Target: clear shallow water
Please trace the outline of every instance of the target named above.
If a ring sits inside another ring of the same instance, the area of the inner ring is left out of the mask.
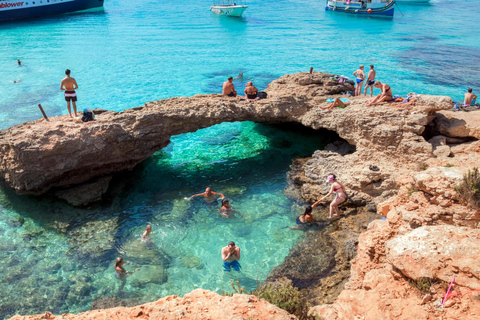
[[[80,110],[87,107],[120,110],[162,98],[220,92],[221,84],[229,76],[244,72],[244,78],[235,82],[238,90],[250,79],[262,90],[274,79],[284,74],[308,70],[311,65],[315,70],[349,75],[361,64],[376,66],[378,77],[391,85],[395,94],[418,93],[443,94],[460,99],[467,86],[478,90],[480,79],[480,39],[472,28],[480,12],[477,1],[432,0],[428,6],[401,6],[393,19],[355,17],[324,11],[324,2],[276,0],[275,4],[254,0],[241,20],[217,16],[208,11],[209,3],[190,0],[171,2],[108,0],[103,10],[1,24],[0,69],[0,129],[41,117],[36,104],[41,102],[49,116],[63,114],[67,111],[59,86],[66,68],[70,68],[80,87],[78,105]],[[128,271],[137,267],[168,276],[146,284],[130,278],[125,288],[125,298],[145,302],[170,294],[182,294],[198,287],[214,290],[230,290],[230,277],[221,271],[219,249],[232,239],[242,248],[243,272],[235,277],[249,290],[274,267],[280,263],[301,234],[280,228],[293,224],[300,206],[284,197],[285,173],[292,157],[307,155],[322,147],[321,139],[247,123],[231,123],[172,138],[172,144],[132,171],[114,180],[110,202],[90,209],[74,209],[58,201],[14,196],[10,190],[0,191],[0,318],[14,313],[31,314],[49,309],[57,313],[86,311],[96,298],[114,295],[119,284],[113,277],[112,262],[119,255],[125,256]],[[187,203],[182,197],[202,191],[208,185],[226,194],[239,211],[239,218],[228,220],[220,217],[215,207],[205,205],[200,199]],[[152,223],[154,245],[147,248],[138,239],[147,223]],[[16,66],[17,57],[23,61],[23,67]]]
[[[214,15],[208,9],[211,4],[207,1],[142,1],[108,0],[103,10],[1,24],[0,69],[0,128],[41,117],[36,104],[41,102],[50,116],[68,112],[58,86],[66,68],[70,68],[80,87],[78,105],[81,110],[86,107],[121,110],[162,98],[219,92],[223,81],[229,76],[244,72],[244,79],[235,83],[240,90],[246,81],[251,80],[262,90],[272,80],[284,74],[308,70],[311,65],[315,70],[350,75],[361,64],[374,64],[378,72],[378,78],[390,84],[397,95],[413,91],[421,93],[444,94],[460,100],[467,87],[480,88],[480,39],[472,28],[480,13],[478,0],[464,0],[461,6],[455,0],[432,0],[430,5],[400,5],[393,19],[360,17],[324,11],[324,1],[280,0],[272,3],[256,0],[251,1],[244,17],[239,19]],[[16,58],[23,60],[23,68],[16,65]],[[14,79],[21,79],[21,83],[13,84]]]
[[[295,225],[295,220],[304,205],[288,199],[282,194],[286,184],[285,174],[292,158],[309,155],[315,150],[322,148],[326,140],[312,131],[286,130],[248,122],[219,125],[193,133],[173,137],[171,144],[137,167],[134,171],[117,175],[111,183],[112,188],[109,201],[102,205],[84,209],[71,208],[64,203],[47,198],[19,197],[9,190],[0,188],[0,293],[0,318],[16,313],[33,314],[48,310],[58,313],[87,311],[95,299],[114,296],[121,282],[114,278],[113,262],[118,255],[124,257],[127,271],[141,266],[140,271],[129,277],[122,298],[139,303],[151,301],[170,294],[182,295],[198,287],[218,291],[232,291],[230,279],[238,280],[249,290],[254,290],[258,280],[264,280],[273,267],[279,265],[292,247],[302,237],[302,233],[284,227]],[[202,191],[207,186],[226,195],[235,209],[236,218],[226,219],[218,214],[219,205],[208,205],[201,197],[188,201],[183,198]],[[232,240],[241,248],[242,272],[223,273],[220,249]],[[153,226],[152,243],[142,243],[140,237],[147,223]],[[143,273],[149,273],[145,282]]]

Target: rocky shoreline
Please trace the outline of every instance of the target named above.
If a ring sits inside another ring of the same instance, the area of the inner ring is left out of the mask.
[[[19,194],[66,193],[79,185],[88,186],[101,176],[103,185],[88,199],[72,200],[67,196],[61,197],[79,205],[99,199],[108,187],[108,177],[115,172],[131,168],[167,144],[172,135],[193,131],[226,121],[252,121],[268,123],[298,123],[317,130],[321,128],[336,132],[343,141],[331,144],[324,150],[316,151],[311,158],[295,160],[289,175],[290,184],[285,195],[304,198],[309,203],[329,191],[324,179],[328,173],[336,174],[351,196],[341,219],[306,234],[306,239],[269,275],[268,282],[287,276],[316,306],[311,309],[325,319],[431,319],[480,318],[479,292],[457,295],[444,305],[438,303],[445,293],[444,286],[455,276],[454,293],[480,289],[480,263],[477,258],[480,251],[480,212],[462,203],[454,189],[468,170],[480,166],[480,111],[452,112],[451,98],[421,95],[411,104],[391,103],[369,108],[364,106],[366,98],[355,96],[347,109],[321,110],[317,107],[327,105],[326,100],[351,89],[348,85],[338,84],[329,80],[330,74],[312,73],[285,75],[267,87],[268,99],[246,103],[218,95],[201,95],[188,98],[173,98],[150,103],[120,113],[108,112],[100,114],[98,123],[81,123],[65,122],[65,117],[54,118],[51,122],[29,122],[0,131],[0,178]],[[413,285],[428,278],[428,290],[423,292]],[[142,318],[163,319],[168,313],[161,314]],[[369,170],[370,165],[378,166],[378,171]],[[268,319],[260,316],[252,316],[256,319]]]

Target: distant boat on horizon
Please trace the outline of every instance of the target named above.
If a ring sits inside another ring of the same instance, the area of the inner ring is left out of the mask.
[[[32,18],[78,11],[104,6],[104,0],[0,0],[0,21]]]
[[[356,0],[352,1],[348,0],[327,0],[325,11],[334,11],[358,15],[381,16],[386,16],[393,17],[394,11],[395,0]]]
[[[244,1],[237,0],[234,2],[235,0],[232,0],[233,4],[229,4],[229,0],[225,0],[228,2],[226,3],[222,0],[217,0],[219,1],[214,1],[214,5],[211,6],[210,9],[213,13],[220,15],[223,15],[235,17],[240,17],[243,13],[248,7],[245,3]],[[239,4],[236,3],[238,2]]]

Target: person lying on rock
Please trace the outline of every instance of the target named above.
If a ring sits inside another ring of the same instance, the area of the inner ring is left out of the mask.
[[[313,208],[314,208],[321,202],[320,200],[309,206],[305,209],[305,210],[304,214],[303,214],[296,219],[297,226],[289,228],[293,230],[298,230],[302,229],[306,226],[310,226],[314,224],[316,224],[320,225],[320,223],[316,221],[315,220],[312,215]]]
[[[222,259],[224,262],[224,271],[229,272],[230,272],[232,267],[235,271],[240,271],[241,267],[238,261],[239,259],[240,261],[240,248],[236,246],[234,242],[232,241],[230,242],[229,242],[227,246],[222,249]]]
[[[189,199],[190,199],[197,196],[204,196],[206,202],[212,204],[216,204],[217,202],[215,195],[220,195],[222,200],[223,199],[226,197],[223,194],[212,191],[210,187],[207,187],[204,193],[195,194],[188,198]]]
[[[332,103],[325,107],[319,107],[320,109],[325,110],[331,110],[335,107],[345,108],[346,107],[349,105],[350,105],[350,101],[346,101],[346,102],[341,101],[341,99],[337,97]]]
[[[346,192],[345,188],[341,183],[336,180],[336,176],[332,174],[327,177],[326,183],[327,182],[332,184],[332,185],[330,190],[328,194],[321,198],[319,201],[323,201],[326,197],[330,196],[333,192],[336,192],[336,196],[334,200],[331,202],[330,207],[330,213],[329,218],[331,219],[333,217],[338,215],[339,213],[338,205],[346,200]]]
[[[380,88],[382,91],[382,93],[378,95],[372,100],[368,102],[366,106],[372,106],[386,101],[390,101],[393,100],[393,96],[392,91],[390,86],[386,84],[382,84],[379,80],[373,85],[377,88]]]
[[[119,288],[118,292],[122,292],[123,289],[126,283],[126,277],[128,274],[132,274],[140,269],[138,268],[136,269],[132,272],[127,272],[124,268],[123,266],[124,262],[123,258],[119,257],[118,257],[114,265],[115,269],[115,277],[121,281],[122,281],[122,283]]]

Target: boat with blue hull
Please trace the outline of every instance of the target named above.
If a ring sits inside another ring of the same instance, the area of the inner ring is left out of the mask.
[[[353,1],[347,0],[343,1],[331,0],[327,0],[326,11],[332,11],[341,12],[359,15],[380,16],[388,16],[392,17],[394,14],[394,10],[395,0],[357,0]]]
[[[65,13],[84,10],[103,6],[105,0],[12,0],[0,0],[0,21],[32,18]]]

